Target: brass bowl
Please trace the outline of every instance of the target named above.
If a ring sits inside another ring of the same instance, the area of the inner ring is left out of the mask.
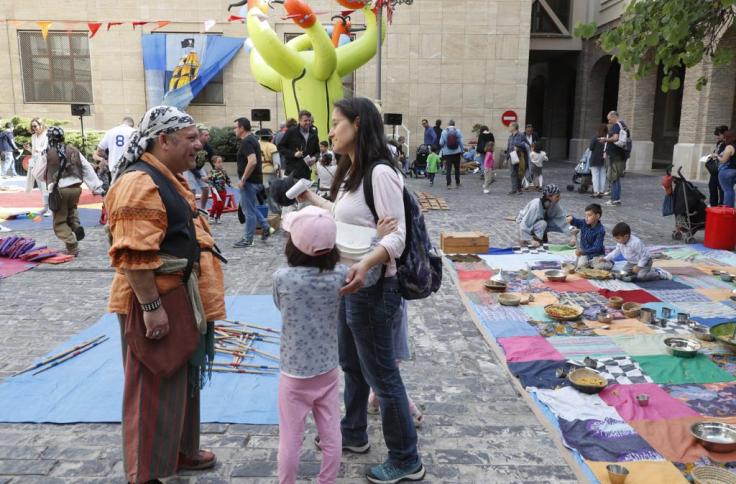
[[[623,298],[616,296],[609,298],[608,301],[609,307],[613,308],[614,309],[621,309],[621,308],[623,304]]]
[[[506,293],[498,295],[498,300],[499,304],[506,306],[516,306],[520,305],[521,301],[521,297],[519,295],[511,293]]]
[[[626,318],[636,318],[639,316],[641,309],[641,305],[637,303],[633,302],[629,302],[622,305],[621,308]]]
[[[552,319],[560,321],[573,321],[579,319],[582,315],[584,311],[582,307],[576,305],[556,304],[550,304],[544,307],[545,313]],[[568,316],[557,316],[553,311],[554,307],[570,308],[575,310],[575,313]]]

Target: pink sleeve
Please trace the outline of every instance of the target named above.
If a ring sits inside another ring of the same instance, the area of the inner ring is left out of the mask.
[[[372,175],[372,183],[375,206],[379,219],[391,217],[397,220],[398,226],[396,231],[384,237],[378,244],[385,248],[392,259],[398,259],[404,251],[406,236],[406,224],[403,200],[403,181],[391,167],[384,165],[379,165],[374,168]]]

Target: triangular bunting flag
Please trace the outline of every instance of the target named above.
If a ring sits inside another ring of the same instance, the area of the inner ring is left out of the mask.
[[[19,29],[23,24],[23,22],[18,20],[8,20],[8,24],[13,26],[15,29]]]
[[[40,27],[42,34],[43,39],[46,40],[47,38],[49,29],[53,22],[49,21],[37,21],[36,24]]]
[[[349,16],[355,12],[355,10],[344,10],[346,11],[341,11],[341,16],[345,17]]]
[[[88,28],[90,33],[89,37],[90,39],[94,37],[102,25],[102,23],[100,22],[92,22],[88,23]]]
[[[228,19],[228,22],[238,21],[242,21],[246,19],[245,17],[230,15]]]
[[[107,25],[107,31],[108,31],[112,28],[110,27],[122,25],[122,22],[108,22]]]
[[[132,23],[133,29],[134,31],[137,26],[141,26],[145,25],[150,22],[144,21],[135,21],[133,22]]]
[[[165,27],[171,23],[170,21],[164,21],[156,21],[157,27],[152,30],[156,30]]]
[[[216,25],[216,21],[214,20],[208,20],[204,21],[204,31],[207,32],[211,29]]]

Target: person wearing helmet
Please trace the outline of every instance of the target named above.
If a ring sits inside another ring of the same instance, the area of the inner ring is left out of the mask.
[[[521,245],[530,244],[533,248],[547,242],[547,232],[567,233],[566,214],[559,204],[561,196],[560,188],[552,183],[543,187],[542,196],[529,202],[519,213],[516,220],[520,230]]]

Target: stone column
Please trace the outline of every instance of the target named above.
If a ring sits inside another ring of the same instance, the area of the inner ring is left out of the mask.
[[[654,115],[654,107],[657,84],[657,75],[656,71],[641,79],[636,79],[622,69],[619,83],[618,110],[620,117],[630,129],[633,141],[632,152],[627,164],[627,169],[637,171],[652,171],[653,150],[652,131]]]
[[[579,160],[589,145],[597,124],[600,120],[600,116],[606,73],[610,64],[603,59],[604,54],[593,40],[583,42],[583,49],[578,60],[578,67],[576,76],[575,97],[575,108],[573,124],[573,137],[569,142],[569,158],[573,161]]]
[[[719,66],[714,66],[707,60],[688,70],[685,76],[681,117],[678,142],[675,146],[673,156],[674,171],[681,167],[686,177],[702,181],[710,178],[704,166],[699,160],[713,150],[715,143],[714,130],[717,125],[729,125],[733,112],[736,77],[736,63]],[[736,30],[732,29],[722,40],[726,47],[733,49],[736,45]],[[705,75],[709,81],[699,92],[696,88],[697,79]]]

